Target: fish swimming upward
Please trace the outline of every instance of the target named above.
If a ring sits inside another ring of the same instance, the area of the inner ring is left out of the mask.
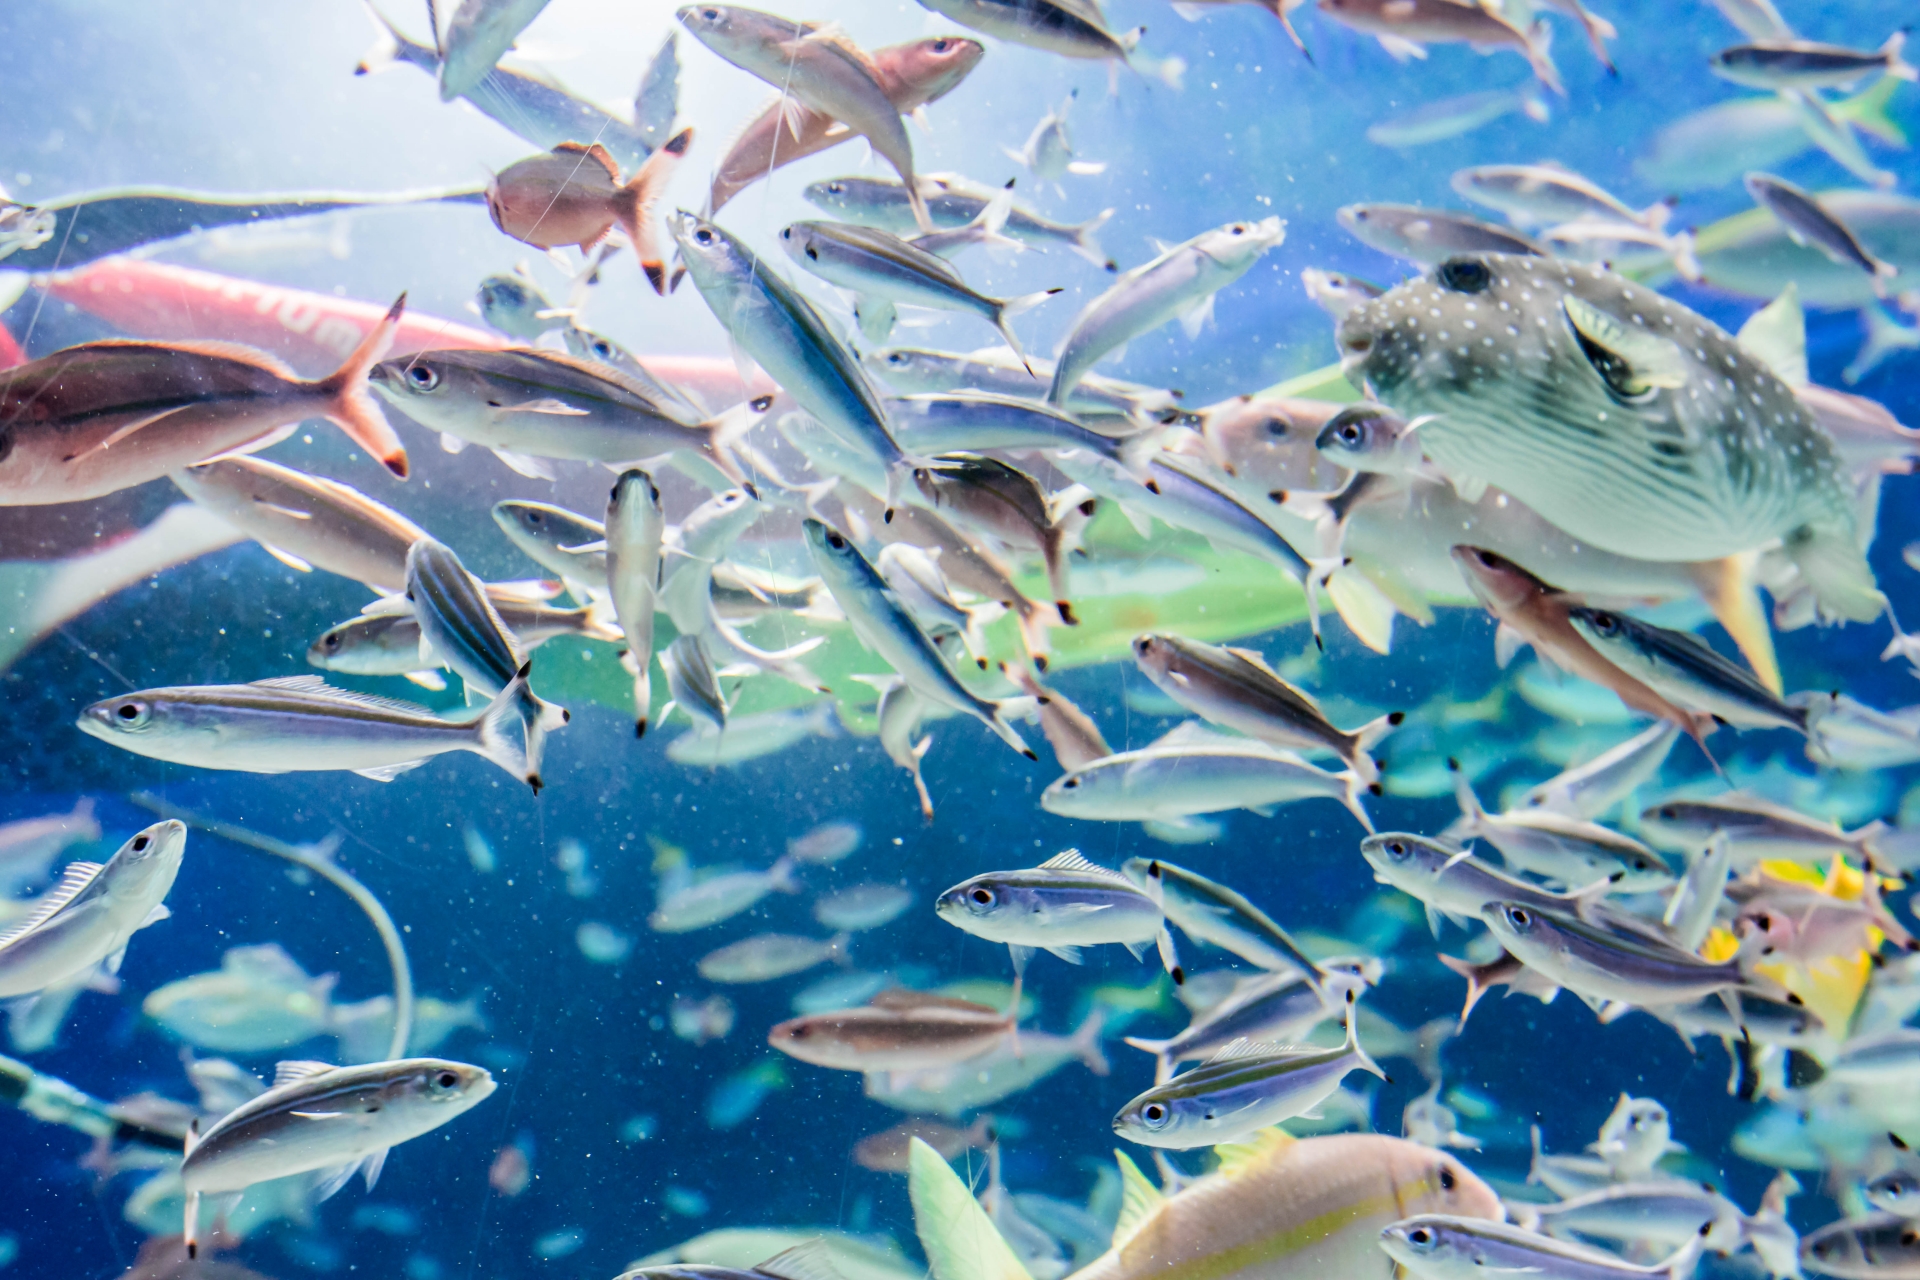
[[[1605,269],[1511,255],[1457,256],[1347,314],[1337,334],[1347,375],[1403,416],[1433,415],[1420,431],[1425,452],[1470,497],[1489,483],[1513,495],[1575,537],[1617,554],[1658,561],[1715,560],[1781,543],[1827,615],[1871,621],[1885,605],[1860,546],[1854,497],[1831,439],[1767,363],[1709,320]]]

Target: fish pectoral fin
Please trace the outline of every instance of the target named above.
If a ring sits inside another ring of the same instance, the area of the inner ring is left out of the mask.
[[[384,1167],[390,1148],[382,1148],[377,1151],[369,1154],[359,1165],[364,1178],[365,1189],[370,1192],[376,1184]]]
[[[590,416],[590,411],[573,406],[554,397],[546,397],[503,408],[500,413],[529,413],[560,416]]]
[[[492,451],[501,462],[516,473],[528,478],[545,480],[549,482],[557,482],[557,474],[547,460],[497,448]]]
[[[1603,1024],[1608,1024],[1633,1011],[1634,1006],[1628,1003],[1617,1001],[1607,1001],[1598,1010],[1599,1021]]]
[[[339,1192],[351,1179],[361,1164],[357,1160],[351,1163],[337,1166],[320,1171],[313,1192],[315,1204],[326,1201]]]
[[[1446,477],[1462,503],[1475,504],[1483,497],[1488,487],[1488,481],[1480,477],[1448,472]]]
[[[102,452],[121,442],[139,430],[156,423],[188,407],[183,403],[122,425],[98,443],[82,452],[62,460],[67,463],[78,462],[96,453]]]
[[[173,913],[162,903],[155,905],[141,922],[136,926],[136,930],[143,929],[170,918]]]
[[[404,678],[420,687],[433,691],[443,691],[447,686],[445,678],[436,670],[420,670],[403,673]]]
[[[1264,818],[1273,818],[1277,812],[1277,806],[1269,803],[1264,805],[1254,805],[1246,806],[1248,810]]]
[[[439,443],[444,452],[456,455],[464,451],[468,446],[469,442],[462,438],[446,432],[441,432],[439,438]]]
[[[1442,934],[1442,914],[1433,904],[1427,904],[1425,913],[1427,922],[1434,938],[1438,940]]]
[[[376,766],[352,771],[360,776],[381,782],[387,782],[408,771],[417,768],[426,763],[426,759],[422,758],[388,765]]]
[[[1083,961],[1080,947],[1072,945],[1062,945],[1060,946],[1049,946],[1042,948],[1051,954],[1071,964],[1080,965]]]
[[[1149,948],[1153,944],[1149,941],[1130,941],[1122,944],[1136,960],[1144,959]]]
[[[105,959],[102,967],[107,974],[117,975],[124,961],[126,950],[124,945]]]
[[[1575,294],[1565,296],[1562,309],[1589,363],[1606,384],[1621,395],[1634,396],[1656,389],[1675,389],[1686,385],[1691,367],[1686,353],[1673,340],[1629,325],[1598,309]]]
[[[1195,339],[1213,320],[1216,294],[1209,292],[1204,299],[1180,315],[1179,319],[1183,331],[1188,339]]]
[[[265,552],[277,561],[298,572],[309,573],[313,570],[312,564],[300,557],[271,544],[263,542],[259,544]]]

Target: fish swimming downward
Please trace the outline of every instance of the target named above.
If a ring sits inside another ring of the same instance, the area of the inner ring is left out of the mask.
[[[1337,329],[1344,370],[1403,416],[1434,415],[1420,430],[1426,452],[1467,496],[1494,484],[1595,547],[1650,561],[1714,561],[1780,543],[1826,614],[1869,622],[1886,606],[1862,551],[1854,497],[1831,440],[1768,363],[1704,317],[1604,269],[1511,255],[1457,256],[1347,314]]]

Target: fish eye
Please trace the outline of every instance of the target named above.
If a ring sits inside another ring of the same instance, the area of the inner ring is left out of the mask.
[[[952,42],[944,37],[933,41],[930,46],[931,50],[936,53],[943,53],[948,51],[952,46]]]
[[[765,413],[771,406],[774,400],[774,395],[762,395],[749,401],[749,408],[756,413]]]
[[[1348,445],[1357,447],[1364,442],[1366,436],[1365,427],[1359,422],[1352,419],[1339,425],[1336,434],[1340,441]]]
[[[1149,1104],[1142,1109],[1141,1116],[1143,1121],[1149,1128],[1158,1129],[1166,1123],[1169,1114],[1168,1110],[1163,1104],[1157,1102]]]
[[[1423,1227],[1419,1227],[1409,1232],[1407,1237],[1410,1243],[1419,1246],[1425,1246],[1431,1243],[1433,1237],[1430,1231]]]
[[[1406,842],[1399,840],[1391,840],[1384,843],[1384,848],[1389,855],[1397,859],[1403,859],[1409,855],[1410,849]]]
[[[1265,420],[1262,424],[1262,429],[1270,436],[1276,439],[1284,439],[1288,436],[1291,424],[1283,419],[1273,417]]]
[[[1902,1230],[1899,1243],[1904,1247],[1910,1248],[1920,1243],[1920,1230],[1909,1227]]]
[[[719,21],[722,15],[722,11],[716,8],[708,8],[702,10],[700,16],[705,20],[711,22]]]
[[[604,339],[596,339],[591,345],[591,349],[598,358],[607,359],[612,355],[612,346],[610,342]]]
[[[1240,224],[1236,223],[1231,227],[1230,232],[1232,235],[1237,236],[1244,234],[1246,228],[1245,224]]]
[[[886,362],[890,365],[897,366],[903,366],[909,364],[909,359],[905,353],[901,352],[889,352],[885,358]]]
[[[435,1082],[440,1089],[451,1090],[459,1084],[459,1077],[454,1071],[441,1071],[435,1078]]]
[[[1484,263],[1470,259],[1456,259],[1443,263],[1436,272],[1437,281],[1445,288],[1453,292],[1469,294],[1482,292],[1490,286],[1492,278],[1489,270]]]
[[[1525,907],[1511,906],[1505,909],[1504,914],[1508,922],[1512,925],[1519,928],[1526,928],[1531,922],[1531,914]]]
[[[134,852],[144,852],[151,842],[149,837],[144,835],[140,835],[133,840],[131,847]]]
[[[1620,629],[1620,618],[1610,613],[1602,611],[1596,611],[1590,614],[1590,621],[1595,631],[1601,634],[1610,636]]]
[[[791,240],[793,237],[793,227],[789,226],[782,229],[780,235],[783,240]]]
[[[845,193],[845,184],[837,181],[826,183],[825,189],[829,194],[838,195]]]
[[[846,540],[836,531],[829,529],[825,532],[825,539],[830,547],[836,550],[843,550],[847,545]]]
[[[145,724],[149,717],[149,709],[145,703],[133,700],[120,703],[114,710],[114,714],[121,723],[135,727]]]
[[[988,888],[984,886],[976,886],[967,894],[967,901],[971,907],[984,909],[992,906],[996,899],[995,894]]]
[[[692,237],[696,243],[704,246],[712,244],[714,237],[712,231],[707,228],[703,227],[696,230]]]
[[[437,388],[441,380],[439,374],[429,365],[417,363],[408,367],[405,374],[408,380],[415,389],[428,392]]]
[[[1079,782],[1078,778],[1070,777],[1063,780],[1061,784],[1064,789],[1077,789]]]
[[[1676,807],[1672,806],[1663,806],[1659,811],[1659,816],[1665,819],[1672,820],[1678,818],[1678,811]]]

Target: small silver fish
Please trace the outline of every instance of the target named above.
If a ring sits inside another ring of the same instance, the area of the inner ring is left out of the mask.
[[[1604,656],[1674,704],[1688,710],[1706,712],[1727,723],[1745,727],[1785,727],[1807,734],[1807,708],[1788,705],[1749,671],[1726,658],[1692,634],[1659,627],[1624,614],[1577,605],[1567,612],[1572,626]]]
[[[626,659],[633,676],[633,700],[636,738],[644,736],[651,709],[650,675],[652,662],[654,619],[662,579],[665,520],[658,488],[646,472],[631,469],[621,474],[610,492],[605,521],[607,581],[616,619],[628,645]]]
[[[1029,170],[1036,179],[1056,183],[1065,175],[1094,176],[1106,171],[1107,163],[1076,160],[1066,120],[1067,114],[1077,94],[1074,90],[1060,107],[1043,116],[1021,149],[1001,148],[1008,157]]]
[[[1382,968],[1377,960],[1332,959],[1321,964],[1322,986],[1318,992],[1298,973],[1280,972],[1239,979],[1226,997],[1195,1016],[1188,1028],[1162,1042],[1128,1036],[1127,1044],[1155,1055],[1160,1060],[1155,1080],[1165,1082],[1182,1061],[1207,1058],[1237,1039],[1282,1044],[1302,1042],[1320,1023],[1343,1014],[1349,994],[1356,998],[1378,979]],[[1192,979],[1182,990],[1193,990]]]
[[[1506,950],[1527,966],[1581,997],[1617,1008],[1670,1006],[1755,988],[1743,965],[1734,961],[1714,963],[1643,934],[1627,935],[1566,915],[1559,915],[1515,902],[1492,902],[1482,905],[1481,918]]]
[[[906,190],[899,182],[876,178],[844,177],[811,183],[803,193],[809,203],[846,220],[903,234],[917,228]],[[1110,270],[1117,269],[1101,248],[1096,235],[1115,212],[1110,209],[1081,224],[1059,224],[1016,205],[1011,208],[1002,227],[1003,234],[1034,247],[1065,246],[1094,264]],[[937,229],[954,232],[976,222],[1003,193],[998,189],[982,187],[954,174],[932,174],[921,177],[925,203]]]
[[[1321,988],[1321,970],[1279,925],[1237,891],[1161,859],[1131,858],[1122,866],[1122,874],[1157,898],[1168,919],[1196,941],[1222,948],[1264,969],[1298,972],[1317,993]]]
[[[420,624],[412,615],[382,612],[363,615],[325,631],[308,647],[307,660],[314,667],[347,674],[414,676],[439,663],[438,656],[423,657]],[[623,636],[602,607],[591,605],[560,609],[519,595],[495,592],[495,584],[487,584],[489,598],[507,629],[528,653],[552,639],[569,635],[615,643]],[[432,681],[415,680],[433,687]]]
[[[716,733],[724,731],[730,709],[729,702],[720,687],[708,648],[699,634],[681,634],[660,653],[658,659],[667,682],[672,704],[663,708],[660,719],[664,722],[674,707],[679,708],[696,727],[705,727]]]
[[[797,973],[828,961],[844,964],[848,938],[846,934],[824,939],[778,934],[762,934],[725,946],[700,958],[696,967],[701,976],[709,981],[730,984],[749,984],[770,981]]]
[[[712,873],[672,892],[662,895],[648,918],[648,928],[658,933],[677,934],[708,928],[751,909],[770,893],[796,894],[800,889],[791,858],[781,857],[766,871],[737,871]]]
[[[1171,944],[1166,938],[1162,907],[1126,875],[1092,864],[1076,850],[1069,849],[1031,869],[990,872],[970,878],[942,893],[935,902],[936,915],[964,932],[1010,946],[1018,973],[1034,950],[1044,950],[1078,965],[1082,947],[1117,943],[1128,947],[1138,958],[1157,940],[1177,981],[1183,976],[1171,959]]]
[[[525,263],[520,263],[512,272],[492,274],[482,279],[473,301],[483,321],[500,333],[525,343],[535,343],[547,332],[567,329],[572,325],[575,313],[571,308],[556,307],[533,279]]]
[[[1884,75],[1910,81],[1920,79],[1920,73],[1901,56],[1907,32],[1895,31],[1878,49],[1870,52],[1834,45],[1795,39],[1765,39],[1724,49],[1708,58],[1708,69],[1722,78],[1744,86],[1766,90],[1795,89],[1850,89],[1868,77]]]
[[[600,522],[551,504],[521,500],[507,500],[494,504],[492,518],[511,541],[540,566],[583,589],[605,591],[606,582],[605,526]]]
[[[1483,838],[1500,850],[1503,860],[1513,868],[1578,889],[1606,880],[1620,892],[1647,891],[1673,884],[1674,872],[1657,852],[1638,841],[1599,824],[1536,807],[1492,815],[1482,807],[1463,771],[1455,769],[1456,796],[1462,815],[1452,834],[1463,839]]]
[[[1464,135],[1517,111],[1536,123],[1545,124],[1551,119],[1550,108],[1534,83],[1530,82],[1516,89],[1482,91],[1435,101],[1369,126],[1365,137],[1379,145],[1405,148],[1430,144]]]
[[[1644,784],[1657,776],[1680,733],[1678,725],[1661,721],[1615,747],[1532,788],[1521,796],[1516,808],[1544,807],[1588,819],[1598,819]]]
[[[867,364],[889,384],[904,394],[974,393],[996,395],[1028,401],[1046,401],[1054,370],[1052,362],[1032,357],[1023,361],[1008,348],[993,348],[966,354],[900,347],[879,350],[867,356]],[[1089,373],[1072,389],[1063,411],[1082,420],[1122,418],[1137,429],[1158,425],[1176,416],[1181,394]]]
[[[834,1069],[898,1074],[943,1067],[980,1057],[1009,1038],[1015,1027],[1017,1010],[1007,1014],[973,1002],[916,991],[896,990],[879,993],[866,1005],[796,1018],[776,1025],[769,1033],[770,1045],[800,1060]]]
[[[1723,833],[1732,848],[1735,869],[1744,871],[1765,860],[1778,858],[1809,865],[1837,856],[1871,856],[1874,840],[1888,830],[1883,823],[1872,823],[1848,833],[1830,821],[1822,821],[1752,795],[1736,792],[1703,800],[1671,799],[1645,809],[1640,815],[1641,828],[1657,843],[1693,852],[1704,849],[1714,836]]]
[[[913,480],[926,502],[957,524],[985,534],[1011,547],[1041,553],[1056,609],[1068,626],[1076,623],[1069,601],[1067,557],[1077,544],[1079,530],[1092,512],[1075,505],[1056,511],[1050,497],[1031,476],[993,457],[973,454],[952,454],[938,457],[913,470]]]
[[[670,30],[644,71],[635,95],[633,127],[642,142],[651,150],[666,145],[677,119],[680,63],[678,57],[677,33]]]
[[[116,973],[132,934],[171,915],[163,903],[178,873],[186,842],[186,827],[170,819],[147,828],[127,840],[105,864],[79,861],[67,865],[59,884],[35,902],[27,915],[0,932],[0,1000],[32,995],[85,977],[104,962],[109,973]]]
[[[444,51],[439,72],[440,99],[447,103],[468,93],[493,70],[495,63],[510,49],[522,31],[543,11],[549,0],[461,0],[440,35],[440,47]]]
[[[1633,1265],[1613,1254],[1592,1247],[1563,1241],[1507,1223],[1424,1213],[1395,1223],[1380,1232],[1380,1247],[1416,1280],[1458,1280],[1495,1273],[1524,1273],[1545,1280],[1630,1280],[1634,1277],[1667,1277],[1671,1280],[1687,1280],[1706,1242],[1697,1235],[1668,1260],[1653,1266]]]
[[[1796,244],[1814,247],[1838,265],[1858,267],[1871,278],[1876,297],[1886,297],[1888,281],[1901,273],[1899,268],[1872,255],[1846,225],[1809,193],[1779,178],[1763,173],[1747,173],[1745,186],[1756,203],[1773,214]]]
[[[260,1182],[305,1172],[328,1170],[317,1195],[324,1200],[362,1170],[369,1189],[376,1183],[391,1147],[440,1127],[486,1099],[496,1086],[483,1068],[434,1058],[410,1058],[343,1068],[306,1060],[278,1063],[274,1086],[188,1137],[180,1178],[186,1194],[185,1237],[189,1258],[196,1254],[202,1196],[230,1197]]]
[[[1419,263],[1437,263],[1462,253],[1492,253],[1546,256],[1546,250],[1533,240],[1517,232],[1460,213],[1407,205],[1385,204],[1362,204],[1343,207],[1335,214],[1341,226],[1370,247],[1393,256]]]

